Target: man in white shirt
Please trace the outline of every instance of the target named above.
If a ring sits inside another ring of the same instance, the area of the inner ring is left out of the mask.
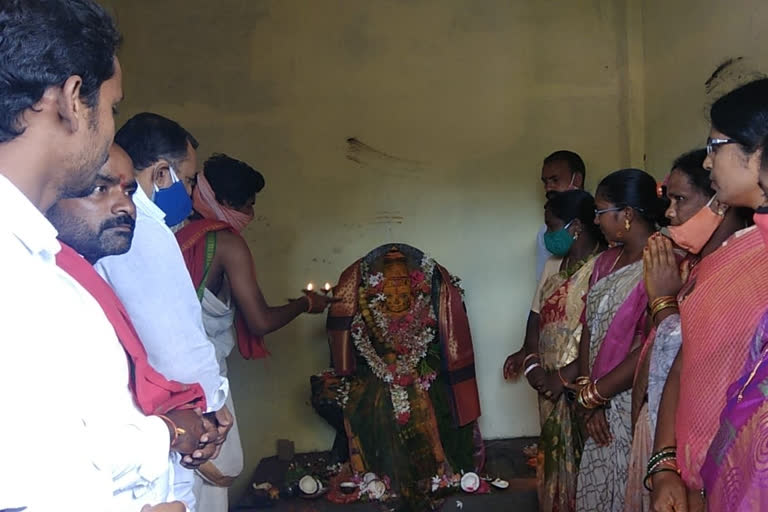
[[[56,231],[42,214],[61,198],[87,194],[107,156],[114,132],[113,112],[122,97],[121,70],[115,54],[120,38],[110,17],[93,0],[31,0],[0,3],[0,188],[0,265],[5,270],[0,305],[3,351],[0,360],[0,386],[5,414],[0,434],[6,440],[0,474],[0,509],[21,509],[29,512],[58,510],[99,511],[123,510],[112,497],[114,492],[148,492],[167,468],[170,431],[162,419],[138,413],[128,388],[128,363],[111,327],[93,298],[54,263],[59,248]],[[48,471],[52,460],[60,464],[59,470]]]
[[[219,422],[223,440],[232,424],[232,418],[224,404],[229,392],[227,379],[221,376],[213,345],[208,338],[203,327],[200,303],[174,235],[166,224],[171,219],[177,224],[191,212],[191,202],[189,195],[197,172],[196,153],[197,141],[177,123],[156,114],[139,114],[127,122],[117,134],[115,140],[131,157],[139,186],[133,197],[137,212],[136,224],[131,248],[125,255],[106,257],[97,262],[96,269],[109,283],[125,306],[147,351],[150,364],[166,378],[180,382],[198,382],[205,392],[210,420]],[[183,500],[191,511],[195,510],[193,491],[194,473],[190,468],[197,467],[204,460],[185,456],[183,464],[174,466],[176,480],[175,493],[177,498]]]
[[[541,172],[541,180],[544,187],[545,196],[548,200],[556,193],[574,189],[583,189],[586,177],[586,169],[583,161],[577,153],[566,150],[560,150],[552,153],[544,159]],[[544,234],[548,228],[543,224],[537,233],[536,256],[536,283],[539,284],[547,261],[553,255],[547,250],[544,240]],[[524,347],[507,358],[503,367],[503,374],[506,379],[513,379],[520,375],[525,356]]]
[[[199,450],[212,456],[218,448],[215,444],[216,429],[202,418],[200,410],[204,393],[200,385],[170,382],[148,365],[146,352],[119,300],[91,265],[103,257],[126,253],[131,245],[135,223],[136,211],[132,198],[137,187],[130,158],[118,145],[112,144],[109,161],[98,173],[90,194],[83,197],[60,200],[45,214],[59,233],[59,240],[68,245],[56,256],[57,264],[93,295],[106,315],[132,364],[131,385],[134,401],[145,415],[159,415],[177,433],[173,437],[167,470],[163,483],[154,486],[153,493],[139,496],[143,502],[162,502],[173,498],[173,463],[180,454],[192,454]],[[119,493],[116,498],[127,504],[136,497],[127,493]]]
[[[577,153],[566,150],[559,150],[546,157],[543,162],[541,174],[541,180],[544,186],[545,195],[548,200],[555,193],[575,189],[583,189],[586,177],[586,169],[583,161]],[[543,224],[537,234],[536,259],[536,281],[540,280],[545,263],[552,255],[546,248],[543,237],[547,226]]]

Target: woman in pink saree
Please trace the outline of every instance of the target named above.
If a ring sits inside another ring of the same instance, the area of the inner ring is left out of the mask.
[[[642,253],[648,239],[657,229],[657,223],[662,220],[666,204],[656,193],[656,180],[642,170],[624,169],[611,174],[602,180],[596,191],[596,222],[609,242],[617,246],[600,255],[595,264],[587,297],[579,358],[580,377],[575,381],[580,387],[577,402],[586,420],[586,429],[590,439],[586,441],[579,470],[576,501],[576,511],[615,512],[623,511],[632,436],[631,413],[631,387],[635,369],[645,335],[647,298],[643,282]]]
[[[746,360],[740,375],[727,390],[725,406],[720,417],[719,428],[709,448],[701,472],[709,511],[752,511],[768,509],[768,311],[760,319],[746,355]],[[768,80],[763,79],[748,84],[728,94],[713,105],[712,112],[713,133],[711,137],[719,140],[710,144],[729,145],[730,155],[724,147],[707,157],[717,184],[728,179],[731,172],[741,176],[758,177],[763,191],[762,204],[756,204],[755,223],[763,241],[762,260],[768,259],[765,244],[768,240],[768,209],[765,205],[768,188]]]

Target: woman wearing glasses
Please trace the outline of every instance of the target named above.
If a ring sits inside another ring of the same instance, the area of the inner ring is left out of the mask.
[[[595,201],[590,194],[582,190],[573,190],[555,194],[545,205],[545,221],[548,228],[543,238],[547,248],[553,255],[546,263],[530,312],[525,337],[525,375],[530,385],[538,391],[541,428],[537,473],[538,481],[539,510],[550,512],[571,512],[575,509],[576,475],[583,446],[583,435],[580,422],[564,393],[565,387],[577,377],[577,359],[585,297],[596,256],[604,247],[603,236],[594,222]],[[509,356],[504,368],[504,378],[512,378],[513,356]]]
[[[666,204],[657,194],[655,179],[643,171],[635,169],[625,169],[609,174],[597,187],[595,219],[607,241],[616,247],[602,253],[596,260],[587,296],[579,359],[579,376],[575,381],[578,392],[576,402],[585,419],[588,436],[580,464],[577,487],[576,509],[580,511],[623,511],[632,436],[631,413],[631,389],[634,372],[646,332],[646,316],[647,298],[643,281],[643,250],[649,237],[654,233],[662,220]]]
[[[655,511],[710,511],[759,510],[765,508],[752,502],[745,491],[765,473],[763,442],[753,437],[761,432],[758,426],[763,417],[753,417],[763,401],[762,387],[753,388],[753,401],[742,403],[743,389],[731,386],[744,368],[753,335],[768,302],[768,260],[760,231],[752,227],[738,231],[696,265],[677,297],[682,329],[682,347],[672,367],[662,396],[653,454],[648,465],[649,482],[652,486],[652,504]],[[759,208],[765,200],[758,183],[759,171],[763,166],[763,148],[768,131],[768,81],[759,81],[735,90],[717,101],[711,108],[712,127],[704,167],[711,170],[712,186],[721,201],[733,207]],[[747,364],[747,384],[755,366]],[[752,453],[744,452],[751,442],[758,449]],[[721,428],[720,416],[725,406],[724,422]],[[729,418],[729,410],[739,414]],[[703,465],[709,449],[709,460]]]
[[[768,476],[765,471],[765,448],[768,437],[768,403],[765,391],[768,384],[768,314],[764,313],[748,348],[747,357],[739,378],[732,384],[727,393],[727,401],[720,420],[720,427],[709,449],[702,471],[703,478],[710,510],[763,510],[768,508]],[[756,169],[764,196],[755,213],[756,230],[761,233],[764,244],[768,239],[768,211],[765,207],[765,195],[768,191],[768,149],[765,144],[768,133],[768,80],[760,80],[738,89],[721,100],[718,110],[728,109],[732,113],[727,122],[721,119],[717,125],[720,132],[712,135],[730,135],[736,155],[730,155],[722,148],[710,156],[713,173],[722,176],[724,168],[734,156],[738,165],[734,169],[754,177]]]
[[[644,255],[644,277],[649,303],[653,304],[666,297],[676,297],[690,273],[700,260],[713,252],[734,233],[746,226],[746,219],[751,217],[751,209],[745,217],[744,209],[728,207],[719,201],[711,187],[710,172],[703,167],[707,154],[704,148],[684,154],[675,161],[667,180],[666,193],[669,204],[666,214],[670,224],[668,237],[654,236],[649,239]],[[633,385],[633,411],[634,431],[632,455],[625,512],[649,511],[650,497],[644,487],[644,480],[651,451],[662,393],[671,367],[679,351],[682,341],[679,311],[673,302],[668,302],[668,306],[652,316],[652,331],[640,360]],[[685,252],[685,256],[678,265],[681,250]],[[675,244],[678,254],[672,250]]]

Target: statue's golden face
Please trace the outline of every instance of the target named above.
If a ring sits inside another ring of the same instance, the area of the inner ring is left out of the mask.
[[[383,291],[386,297],[386,302],[387,310],[393,313],[401,313],[410,309],[412,301],[412,291],[408,280],[404,279],[393,279],[391,280],[385,280]]]

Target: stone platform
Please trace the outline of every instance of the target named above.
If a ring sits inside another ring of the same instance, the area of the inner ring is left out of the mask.
[[[522,451],[523,447],[535,442],[536,438],[517,438],[486,441],[487,459],[484,473],[502,478],[510,482],[509,488],[502,491],[495,490],[491,494],[473,495],[458,492],[454,495],[447,497],[442,507],[443,511],[483,512],[504,511],[527,512],[537,512],[537,505],[535,471],[528,464]],[[271,510],[277,512],[379,512],[394,510],[394,504],[384,503],[358,503],[343,505],[328,502],[323,496],[317,499],[292,498],[280,499],[272,503],[270,508],[255,508],[253,496],[247,496],[231,511],[246,512],[261,510]],[[276,486],[285,480],[285,476],[289,468],[289,463],[280,461],[275,457],[262,459],[253,476],[251,482],[269,482]],[[296,455],[295,461],[305,464],[326,460],[328,454],[323,452]]]

